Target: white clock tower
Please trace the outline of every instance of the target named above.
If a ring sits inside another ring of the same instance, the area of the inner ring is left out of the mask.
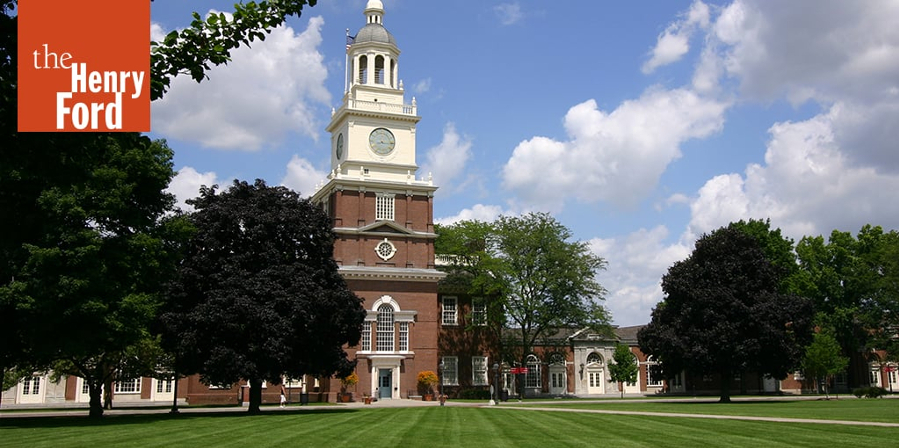
[[[433,194],[436,188],[429,179],[417,176],[416,153],[416,125],[420,120],[414,98],[410,105],[405,102],[403,85],[398,76],[399,49],[393,35],[383,26],[384,10],[380,0],[369,0],[364,11],[366,22],[354,38],[347,37],[347,77],[341,106],[333,112],[327,130],[331,135],[331,171],[325,184],[316,191],[312,199],[323,207],[332,220],[335,234],[334,258],[347,285],[363,300],[367,313],[359,346],[346,348],[350,358],[357,361],[358,393],[370,394],[380,399],[405,398],[416,388],[418,371],[437,370],[438,308],[437,284],[446,275],[435,269],[434,254]],[[336,394],[336,383],[325,388]]]
[[[372,179],[404,182],[414,176],[417,170],[415,140],[415,127],[419,119],[414,97],[411,104],[405,103],[404,89],[398,74],[399,49],[394,38],[383,25],[384,10],[380,1],[369,1],[365,10],[366,24],[347,47],[347,75],[342,106],[332,114],[332,118],[327,130],[332,136],[332,168],[334,175],[363,176]]]

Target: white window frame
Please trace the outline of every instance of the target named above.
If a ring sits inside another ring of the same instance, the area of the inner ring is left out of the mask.
[[[409,322],[399,322],[399,351],[409,351]]]
[[[395,349],[395,319],[393,306],[388,304],[384,304],[378,307],[377,316],[376,351],[381,352],[393,352]]]
[[[471,324],[475,326],[486,326],[487,322],[487,318],[486,305],[483,298],[474,298],[472,302]]]
[[[472,386],[484,386],[488,384],[488,357],[484,356],[472,356]]]
[[[442,325],[455,326],[458,322],[458,299],[454,296],[444,296],[442,302],[442,320],[441,318]]]
[[[115,381],[114,386],[114,394],[141,394],[141,387],[142,379],[138,377],[139,378],[124,379]]]
[[[395,221],[395,194],[380,193],[376,193],[376,202],[375,219],[379,221]]]
[[[170,378],[162,379],[156,378],[156,393],[160,394],[161,393],[172,393],[174,381],[174,378]]]
[[[526,388],[533,389],[540,388],[542,387],[540,379],[541,377],[540,366],[540,362],[536,355],[532,354],[527,356],[527,362],[526,366],[528,369],[525,379]]]
[[[458,356],[446,356],[441,358],[441,362],[443,363],[443,367],[440,380],[444,386],[454,386],[458,385]]]
[[[870,382],[872,386],[881,386],[881,378],[880,369],[877,367],[872,367],[870,371]]]
[[[372,322],[364,322],[362,331],[361,340],[361,351],[371,351]]]
[[[22,395],[39,395],[41,391],[41,382],[42,377],[37,375],[33,375],[22,380]]]

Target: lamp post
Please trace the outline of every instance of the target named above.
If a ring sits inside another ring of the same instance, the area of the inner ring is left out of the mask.
[[[443,381],[444,369],[445,365],[442,359],[439,364],[439,395],[438,399],[440,402],[440,406],[444,406],[443,393]]]
[[[493,367],[495,372],[494,391],[494,396],[495,400],[494,404],[499,404],[500,400],[500,366],[498,363],[494,363]]]

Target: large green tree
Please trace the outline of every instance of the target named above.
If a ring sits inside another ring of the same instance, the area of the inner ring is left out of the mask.
[[[91,415],[100,416],[100,387],[122,372],[122,354],[151,335],[147,332],[159,302],[160,287],[173,267],[178,253],[169,245],[171,221],[163,218],[173,205],[173,197],[164,191],[173,175],[171,163],[172,151],[163,143],[133,134],[62,134],[55,136],[22,134],[15,136],[16,151],[3,151],[0,157],[0,210],[12,219],[0,220],[0,259],[0,289],[4,318],[11,318],[3,328],[4,336],[17,343],[3,344],[2,359],[6,367],[42,369],[54,365],[62,372],[83,377],[91,393]]]
[[[246,378],[250,385],[249,413],[259,412],[262,380],[279,383],[283,376],[298,378],[305,374],[345,376],[354,368],[342,346],[358,344],[365,315],[360,299],[351,292],[340,275],[333,257],[334,236],[329,219],[321,209],[287,188],[268,186],[259,179],[254,184],[236,181],[224,192],[204,187],[199,198],[189,201],[197,210],[189,216],[197,229],[172,285],[170,300],[161,318],[165,329],[163,343],[176,356],[179,374],[199,373],[205,383],[215,385],[229,385]]]
[[[586,243],[573,240],[570,230],[546,213],[532,213],[521,216],[502,216],[492,223],[464,222],[441,228],[437,248],[439,254],[451,254],[455,273],[462,273],[463,280],[474,294],[486,298],[488,324],[512,336],[510,341],[506,341],[506,352],[524,362],[537,341],[560,327],[589,326],[609,333],[609,314],[602,304],[605,291],[595,278],[598,271],[605,268],[606,261],[592,252]]]
[[[867,356],[872,349],[883,348],[895,350],[893,345],[899,319],[899,261],[899,234],[895,231],[885,233],[880,226],[864,225],[855,237],[849,232],[834,230],[826,242],[822,236],[802,238],[796,248],[800,264],[800,272],[803,277],[802,294],[815,300],[819,324],[831,331],[841,347],[843,354],[851,359],[848,377],[850,387],[865,385],[867,381]]]
[[[782,270],[776,268],[766,256],[755,237],[735,228],[721,228],[700,238],[688,258],[673,265],[662,279],[662,288],[666,297],[653,309],[651,322],[638,333],[639,344],[644,353],[659,359],[666,375],[671,376],[685,370],[693,374],[717,374],[721,380],[720,398],[723,403],[730,400],[730,381],[734,374],[749,371],[781,378],[798,366],[803,348],[811,341],[812,302],[805,298],[780,293]]]
[[[59,133],[17,133],[17,0],[0,0],[0,201],[0,234],[0,312],[5,322],[0,328],[0,368],[6,377],[7,371],[26,372],[53,367],[85,377],[91,389],[91,415],[100,415],[98,383],[111,386],[114,375],[122,375],[125,359],[131,371],[134,366],[133,354],[152,343],[145,324],[156,310],[156,290],[165,278],[165,267],[174,252],[166,243],[177,237],[159,235],[169,226],[159,218],[171,205],[171,197],[163,193],[171,176],[171,153],[165,146],[134,134]],[[232,49],[253,43],[291,16],[298,16],[305,5],[313,6],[316,0],[286,0],[236,3],[230,19],[220,12],[203,20],[197,13],[189,27],[168,34],[162,42],[154,43],[151,58],[151,99],[161,99],[174,77],[186,73],[199,83],[213,66],[228,63]],[[55,336],[72,329],[65,339]],[[141,339],[137,346],[127,345]]]

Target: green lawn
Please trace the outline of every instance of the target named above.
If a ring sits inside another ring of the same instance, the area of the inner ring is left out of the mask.
[[[462,447],[479,446],[504,447],[611,446],[615,447],[714,446],[882,446],[886,440],[899,440],[899,428],[890,428],[813,424],[802,424],[681,418],[606,415],[488,408],[444,407],[293,410],[285,412],[273,410],[252,417],[241,411],[233,412],[184,413],[178,416],[159,415],[109,416],[97,422],[81,417],[42,418],[0,416],[0,447],[234,447],[324,446],[330,448],[345,446],[384,447]]]
[[[865,399],[845,398],[845,399],[786,401],[762,401],[734,402],[726,404],[713,402],[689,400],[670,402],[580,402],[555,403],[542,405],[536,404],[526,406],[555,407],[628,411],[656,412],[690,414],[740,415],[748,416],[860,421],[899,423],[899,399]]]

